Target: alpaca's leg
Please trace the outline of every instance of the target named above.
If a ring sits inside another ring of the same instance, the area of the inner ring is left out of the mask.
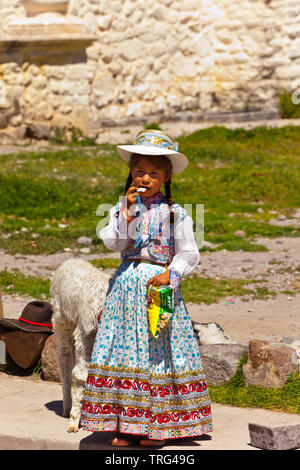
[[[62,334],[58,329],[55,333],[56,336],[57,348],[56,354],[57,358],[57,362],[61,377],[62,382],[63,396],[63,417],[69,417],[72,405],[71,391],[72,379],[72,370],[74,362],[74,341],[73,334]]]
[[[75,330],[74,335],[75,365],[72,372],[72,406],[69,423],[68,432],[77,432],[79,428],[79,423],[81,415],[81,410],[83,395],[88,373],[88,369],[95,336],[94,334],[87,336],[84,335],[79,326]]]

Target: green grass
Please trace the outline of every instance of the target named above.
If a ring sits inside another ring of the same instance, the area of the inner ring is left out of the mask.
[[[182,295],[186,302],[191,302],[199,304],[202,303],[210,304],[218,302],[221,299],[228,296],[237,296],[241,297],[244,296],[251,297],[255,299],[265,299],[276,295],[276,293],[265,288],[259,286],[255,288],[246,288],[247,284],[260,283],[261,281],[254,280],[234,279],[219,279],[200,277],[194,275],[184,279],[181,285],[181,289]]]
[[[204,204],[205,214],[204,222],[205,240],[219,245],[213,249],[205,247],[203,251],[227,250],[261,251],[267,249],[255,241],[255,237],[299,236],[300,229],[295,227],[281,227],[268,224],[268,220],[277,216],[269,211],[290,215],[300,204],[300,126],[271,129],[259,127],[250,131],[231,130],[215,126],[178,139],[180,150],[189,157],[190,163],[184,172],[173,177],[172,198],[180,204]],[[92,253],[108,252],[97,235],[96,228],[102,217],[96,215],[96,209],[101,203],[115,204],[123,192],[129,169],[117,153],[114,145],[106,144],[86,146],[84,137],[74,134],[72,144],[66,148],[35,152],[26,152],[0,156],[0,234],[12,233],[10,238],[0,238],[0,249],[4,249],[9,253],[54,253],[66,247],[75,249],[78,236],[85,235],[93,238]],[[243,238],[234,235],[236,230],[244,230],[247,236]],[[31,233],[38,233],[41,237],[33,239]],[[28,228],[28,232],[18,232],[22,227]],[[67,228],[59,228],[60,223],[66,224]],[[256,212],[260,206],[264,212]],[[234,211],[235,217],[229,216]]]
[[[21,295],[28,295],[37,299],[39,299],[42,293],[46,295],[46,299],[50,297],[50,281],[41,277],[27,276],[21,273],[17,272],[13,273],[6,270],[2,270],[4,271],[0,271],[0,283],[1,289],[3,294],[12,294],[17,293]],[[8,288],[9,286],[13,286],[12,288]]]
[[[121,263],[122,262],[118,259],[108,258],[102,258],[104,259],[90,260],[90,263],[94,265],[96,268],[107,269],[115,269],[119,267]]]
[[[246,295],[247,301],[250,297],[261,299],[265,299],[275,295],[275,292],[269,291],[265,287],[246,288],[247,284],[257,283],[262,281],[234,279],[219,280],[194,276],[190,276],[183,280],[181,288],[182,294],[186,302],[201,303],[209,304],[219,302],[219,300],[227,296],[238,296],[242,298]],[[0,271],[0,285],[3,293],[8,294],[14,294],[27,295],[39,299],[41,294],[45,294],[48,300],[50,297],[50,280],[39,277],[27,276],[19,272],[16,268],[13,273],[6,270]],[[105,269],[117,269],[120,264],[120,260],[111,258],[90,260],[91,264],[98,268]]]
[[[217,386],[209,385],[209,389],[210,397],[213,402],[240,407],[262,408],[290,413],[295,413],[300,414],[300,375],[293,372],[283,387],[278,389],[252,386],[246,386],[243,374],[242,367],[247,361],[247,353],[241,360],[235,375],[225,384]]]

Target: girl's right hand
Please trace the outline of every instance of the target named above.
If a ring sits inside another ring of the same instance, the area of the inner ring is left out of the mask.
[[[126,193],[127,204],[127,208],[128,208],[134,204],[136,203],[136,197],[138,194],[137,190],[138,188],[134,186],[131,186]]]

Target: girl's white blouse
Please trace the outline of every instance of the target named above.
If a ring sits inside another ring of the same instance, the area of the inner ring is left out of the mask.
[[[181,276],[189,274],[198,264],[200,260],[200,254],[194,237],[193,228],[193,219],[187,214],[183,219],[183,220],[177,223],[174,228],[175,254],[168,268],[174,270]],[[117,210],[115,206],[110,210],[110,223],[98,232],[105,245],[109,249],[113,251],[123,251],[127,246],[129,241],[129,237],[126,237],[127,233],[127,224],[131,224],[133,222],[127,222],[122,211],[119,211],[119,217],[115,215]],[[149,254],[147,247],[143,247],[141,251],[140,255],[131,258],[138,259],[145,259],[155,261],[155,258]],[[144,240],[147,235],[143,235]]]

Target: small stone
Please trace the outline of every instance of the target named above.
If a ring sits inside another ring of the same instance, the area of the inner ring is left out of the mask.
[[[90,252],[90,248],[82,248],[81,247],[80,252],[84,254],[89,254]]]
[[[60,228],[65,228],[69,226],[65,224],[60,224],[62,223],[58,224],[59,229]]]
[[[235,236],[245,238],[246,236],[246,235],[245,231],[241,230],[237,230],[234,234]]]
[[[91,245],[93,240],[91,240],[93,239],[88,237],[82,236],[77,239],[77,244],[87,245]]]
[[[207,241],[203,241],[203,245],[202,246],[204,247],[213,248],[217,246],[217,245],[211,242]]]
[[[277,220],[282,221],[286,220],[286,216],[282,214],[278,216],[277,219]]]
[[[28,232],[28,228],[26,227],[22,227],[21,230],[21,232]]]
[[[294,338],[285,336],[283,338],[282,336],[281,342],[288,344],[290,344],[294,342],[295,340]]]
[[[71,252],[71,249],[68,247],[66,247],[62,249],[64,250],[62,251],[67,252]]]

